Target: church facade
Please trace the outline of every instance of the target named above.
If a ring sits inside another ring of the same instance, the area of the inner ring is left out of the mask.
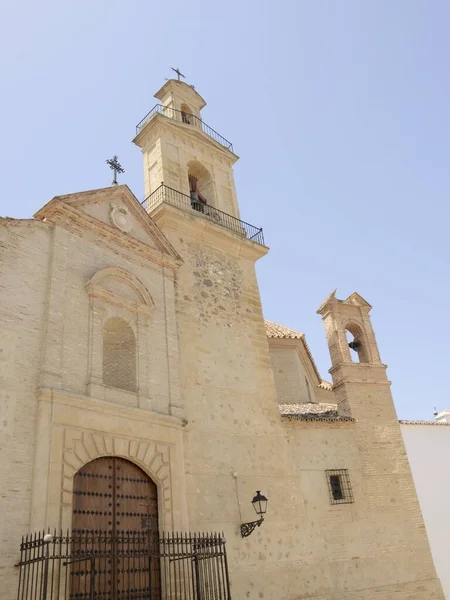
[[[159,531],[224,531],[233,600],[256,599],[443,600],[443,594],[436,574],[387,378],[370,320],[370,305],[356,292],[343,301],[331,294],[320,307],[331,357],[332,384],[321,379],[303,334],[264,320],[254,263],[268,252],[260,229],[241,221],[233,177],[234,152],[231,144],[200,119],[204,101],[191,86],[171,79],[155,96],[160,103],[139,125],[134,141],[143,151],[146,200],[141,204],[126,185],[55,197],[29,220],[1,219],[1,276],[0,391],[1,511],[0,598],[16,598],[18,551],[21,535],[38,530],[132,530],[139,527],[143,497],[151,508],[152,526]],[[269,499],[265,520],[247,537],[241,537],[241,524],[256,520],[251,501],[258,489]],[[110,506],[110,480],[120,487],[122,510]],[[354,337],[349,347],[346,331]]]

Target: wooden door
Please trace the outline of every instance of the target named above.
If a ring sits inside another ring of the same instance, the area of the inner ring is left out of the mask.
[[[160,599],[160,568],[157,556],[158,544],[158,510],[156,485],[139,467],[124,459],[116,457],[101,457],[87,464],[74,476],[72,531],[72,555],[95,555],[95,600]],[[91,579],[90,563],[83,561],[71,565],[71,598],[89,598]]]

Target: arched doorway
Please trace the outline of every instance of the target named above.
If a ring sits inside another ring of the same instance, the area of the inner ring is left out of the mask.
[[[160,598],[160,563],[158,556],[158,502],[156,485],[144,471],[130,461],[117,457],[102,457],[85,464],[74,476],[72,525],[73,551],[75,555],[95,556],[95,587],[96,597],[106,600],[124,600],[132,592],[134,599],[149,598],[156,600]],[[78,566],[74,563],[71,570],[71,598],[83,598],[88,591],[92,575],[82,578],[87,566],[81,561]]]

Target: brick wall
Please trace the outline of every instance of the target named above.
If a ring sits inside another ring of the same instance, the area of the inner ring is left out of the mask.
[[[36,389],[39,373],[48,289],[47,282],[52,233],[50,227],[44,223],[0,219],[0,362],[0,479],[1,483],[0,502],[0,538],[1,542],[0,563],[0,597],[5,598],[14,598],[17,571],[12,567],[18,558],[19,537],[28,531],[31,502],[33,468],[37,414]]]
[[[310,382],[310,393],[308,394],[306,379],[307,375],[306,370],[295,348],[286,348],[272,345],[269,339],[270,358],[272,366],[277,394],[277,399],[279,403],[303,403],[316,401],[313,385]]]

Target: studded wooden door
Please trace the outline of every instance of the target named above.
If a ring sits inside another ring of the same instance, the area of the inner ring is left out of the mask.
[[[85,465],[74,477],[72,533],[74,539],[72,553],[77,558],[76,535],[82,536],[85,549],[86,536],[92,536],[91,554],[95,556],[95,600],[138,600],[145,599],[158,600],[160,596],[160,578],[158,552],[158,510],[156,485],[139,467],[124,459],[116,457],[101,457]],[[71,576],[71,596],[75,599],[89,598],[92,575],[87,563],[72,563]]]

